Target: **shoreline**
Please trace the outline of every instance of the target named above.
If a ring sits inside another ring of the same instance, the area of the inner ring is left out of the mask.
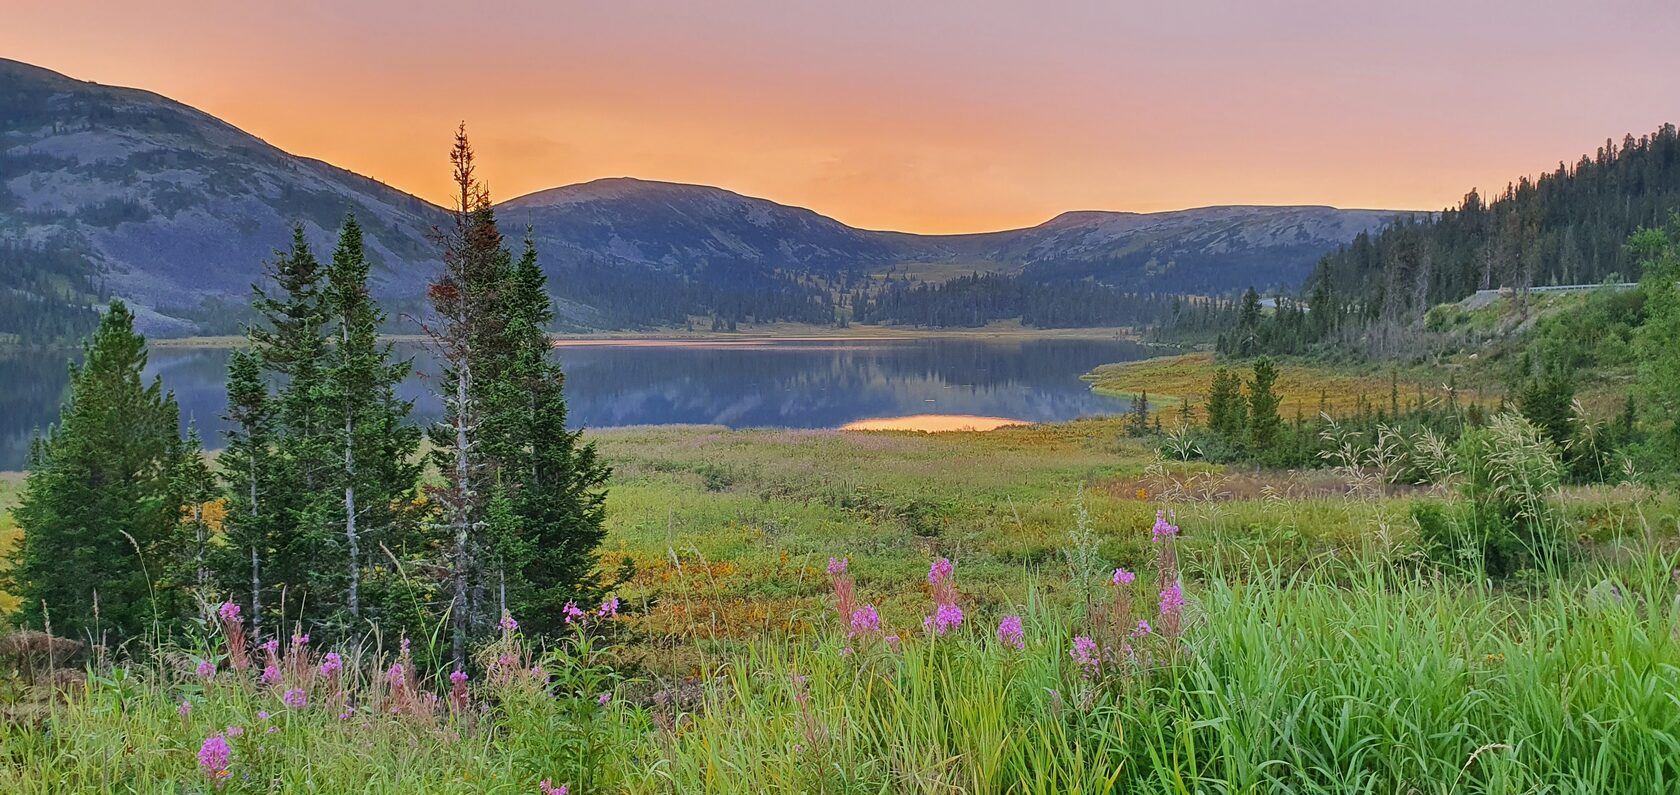
[[[637,344],[754,344],[790,342],[903,341],[926,339],[1024,340],[1043,339],[1115,340],[1143,343],[1142,336],[1130,327],[1093,327],[1038,329],[1014,323],[996,323],[974,328],[926,328],[887,326],[854,326],[843,329],[799,324],[774,324],[744,328],[736,332],[691,331],[673,328],[629,331],[598,331],[575,333],[550,333],[549,338],[555,347]],[[148,338],[148,346],[156,348],[229,348],[244,346],[246,338],[238,335]],[[387,334],[380,337],[384,342],[421,343],[428,339],[421,334]]]

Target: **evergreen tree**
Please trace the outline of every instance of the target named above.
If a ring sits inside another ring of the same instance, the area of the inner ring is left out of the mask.
[[[599,460],[593,444],[582,441],[580,430],[568,430],[563,375],[545,331],[554,314],[533,241],[526,235],[523,254],[514,270],[506,304],[512,360],[503,382],[514,400],[498,404],[495,411],[510,418],[504,425],[511,438],[502,445],[502,484],[517,483],[512,502],[520,543],[508,546],[516,555],[505,561],[506,607],[525,617],[525,625],[531,632],[557,632],[563,629],[564,603],[595,593],[586,584],[596,565],[595,550],[603,537],[603,486],[609,471]]]
[[[272,448],[263,459],[269,470],[258,475],[255,482],[267,484],[266,502],[258,507],[264,518],[230,515],[233,524],[254,524],[262,529],[257,558],[251,565],[255,603],[253,622],[285,612],[286,617],[322,625],[343,605],[341,567],[323,567],[322,561],[339,559],[335,518],[340,516],[336,495],[336,441],[340,438],[334,402],[328,381],[329,311],[324,290],[324,273],[299,226],[294,226],[291,246],[266,267],[265,282],[256,286],[253,304],[262,319],[248,330],[256,362],[278,382],[278,391],[264,402]],[[252,388],[248,382],[237,385],[240,390]],[[264,388],[261,373],[254,383]],[[240,480],[247,490],[253,483]]]
[[[177,573],[175,581],[190,584],[201,592],[210,587],[213,581],[210,566],[211,538],[219,523],[218,513],[221,506],[217,492],[217,482],[204,457],[201,440],[195,425],[190,425],[187,437],[179,442],[172,456],[171,476],[173,490],[184,502],[181,521],[191,534],[189,556],[190,570]]]
[[[433,460],[446,484],[435,491],[449,538],[448,569],[453,660],[463,666],[470,633],[486,624],[486,613],[482,608],[483,571],[481,564],[487,539],[488,507],[498,480],[491,448],[509,434],[490,404],[509,400],[496,386],[507,357],[505,312],[501,309],[510,270],[488,195],[476,178],[473,152],[462,127],[457,133],[451,157],[458,195],[450,229],[438,233],[444,269],[429,291],[437,322],[430,332],[442,371],[438,382],[444,410],[443,420],[432,429]],[[514,532],[503,520],[501,536]]]
[[[405,422],[413,404],[397,396],[397,388],[410,372],[410,361],[394,359],[392,344],[379,342],[377,334],[385,316],[367,288],[369,272],[362,231],[353,214],[342,225],[337,249],[325,275],[325,302],[330,322],[337,327],[323,380],[323,392],[336,420],[332,442],[339,469],[328,478],[334,482],[334,493],[342,495],[334,524],[342,530],[344,586],[342,602],[351,620],[361,617],[363,570],[370,565],[368,555],[382,544],[398,547],[412,523],[407,496],[415,490],[420,468],[415,458],[420,432]]]
[[[1255,354],[1258,344],[1258,334],[1261,321],[1261,309],[1259,296],[1251,285],[1243,295],[1236,336],[1235,353],[1240,357],[1246,357]]]
[[[1207,421],[1209,429],[1234,445],[1241,442],[1247,422],[1247,411],[1241,392],[1240,377],[1221,366],[1214,374],[1207,399]]]
[[[1253,376],[1248,385],[1247,408],[1248,443],[1252,454],[1263,457],[1275,451],[1282,423],[1279,413],[1280,400],[1274,389],[1278,375],[1277,369],[1270,357],[1262,356],[1253,364]]]
[[[254,634],[260,636],[265,592],[263,586],[264,566],[272,557],[282,520],[275,495],[274,422],[269,392],[263,380],[259,353],[247,347],[233,350],[229,358],[226,444],[217,461],[226,494],[225,544],[217,548],[213,570],[222,590],[247,608]]]
[[[475,178],[472,150],[463,130],[458,131],[452,159],[459,196],[452,229],[440,235],[445,269],[430,291],[438,323],[432,334],[444,372],[440,384],[445,409],[443,422],[433,429],[434,459],[447,484],[437,492],[451,540],[449,566],[453,647],[457,662],[464,662],[467,640],[493,626],[490,593],[498,608],[517,611],[533,633],[562,628],[564,602],[593,593],[589,580],[596,563],[594,551],[602,536],[602,488],[607,472],[593,448],[567,427],[563,377],[545,333],[554,316],[544,277],[530,239],[517,266],[503,244],[487,194]]]
[[[129,640],[173,620],[184,602],[179,585],[167,575],[181,570],[183,543],[180,520],[184,500],[179,473],[181,446],[178,405],[155,377],[149,386],[141,380],[147,357],[144,338],[134,332],[132,314],[121,301],[113,301],[90,341],[84,344],[84,363],[71,366],[70,393],[59,422],[33,445],[30,468],[15,517],[23,533],[22,550],[11,580],[22,601],[22,620],[40,626],[50,619],[55,632],[101,642]]]

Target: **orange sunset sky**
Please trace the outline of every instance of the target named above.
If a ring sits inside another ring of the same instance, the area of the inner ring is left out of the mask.
[[[97,82],[145,88],[194,105],[292,152],[323,159],[440,202],[447,196],[449,138],[457,121],[467,121],[491,189],[501,199],[558,185],[617,175],[709,184],[809,208],[858,226],[924,232],[962,232],[1031,225],[1067,209],[1157,210],[1226,203],[1304,203],[1383,208],[1440,208],[1475,186],[1491,191],[1616,138],[1680,119],[1680,2],[1491,0],[1168,2],[837,2],[705,0],[447,3],[418,0],[331,2],[3,0],[0,54]]]

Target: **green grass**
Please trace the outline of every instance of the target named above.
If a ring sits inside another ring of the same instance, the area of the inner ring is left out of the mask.
[[[1586,556],[1567,572],[1501,588],[1426,563],[1407,510],[1418,489],[1352,499],[1331,475],[1227,470],[1196,464],[1164,466],[1142,443],[1122,438],[1119,418],[972,433],[761,431],[660,427],[592,433],[615,470],[609,500],[608,566],[628,557],[637,567],[610,649],[561,645],[543,663],[554,677],[547,695],[474,681],[471,708],[389,712],[388,649],[346,650],[354,713],[344,720],[334,692],[295,676],[310,692],[310,707],[288,710],[277,693],[223,670],[208,690],[191,673],[195,660],[219,649],[213,636],[190,638],[130,669],[95,666],[95,678],[46,705],[36,692],[0,687],[0,792],[211,791],[194,755],[208,734],[240,725],[227,792],[533,792],[545,776],[580,793],[1124,792],[1559,793],[1674,791],[1680,774],[1680,653],[1674,496],[1607,488],[1569,490],[1555,499]],[[1138,659],[1089,678],[1069,655],[1075,634],[1115,639],[1071,576],[1065,554],[1081,503],[1089,514],[1098,565],[1144,571],[1130,598],[1136,612],[1156,620],[1154,511],[1169,507],[1183,530],[1177,547],[1188,603],[1182,641],[1137,640]],[[882,633],[846,638],[824,568],[829,556],[849,556],[859,601],[880,606]],[[930,560],[954,558],[965,624],[946,638],[924,635]],[[1026,650],[1001,647],[992,633],[1007,612],[1025,617]],[[442,696],[442,671],[421,684]]]

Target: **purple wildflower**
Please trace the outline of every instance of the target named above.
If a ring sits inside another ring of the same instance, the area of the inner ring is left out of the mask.
[[[259,710],[257,716],[260,721],[265,721],[269,719],[270,715],[266,710]]]
[[[1136,627],[1131,634],[1134,637],[1142,637],[1151,634],[1152,628],[1148,621],[1144,619],[1140,619]]]
[[[942,636],[962,623],[963,615],[960,607],[953,603],[943,603],[938,605],[934,615],[924,617],[924,628],[932,631],[935,635]]]
[[[947,558],[939,558],[930,567],[928,578],[929,585],[936,585],[952,576],[954,567],[953,563]]]
[[[231,749],[223,735],[217,732],[204,740],[198,753],[199,764],[204,773],[213,781],[219,782],[228,776],[231,762]]]
[[[278,666],[273,664],[268,664],[263,670],[261,674],[261,680],[264,684],[273,685],[278,683],[281,679],[281,673]]]
[[[1118,568],[1114,570],[1112,578],[1112,584],[1118,586],[1129,585],[1134,582],[1136,577],[1135,573],[1129,571],[1123,568]]]
[[[597,699],[599,705],[604,707],[610,704],[613,698],[613,697],[611,692],[602,692]]]
[[[210,660],[202,660],[197,664],[196,671],[197,675],[202,679],[212,679],[216,674],[216,665]]]
[[[611,618],[617,615],[621,603],[618,597],[612,596],[602,602],[597,611],[598,618]]]
[[[294,634],[291,639],[292,646],[307,646],[310,641],[309,635],[305,634]]]
[[[342,670],[343,664],[341,656],[336,652],[328,652],[319,667],[320,674],[330,679],[335,676]]]
[[[449,675],[449,680],[452,685],[463,685],[468,681],[469,676],[466,672],[457,670],[453,672]]]
[[[1162,590],[1160,594],[1159,609],[1161,615],[1166,616],[1176,615],[1185,605],[1181,587],[1178,582],[1174,582],[1167,588]]]
[[[1073,647],[1070,655],[1076,664],[1080,666],[1087,675],[1093,674],[1100,668],[1101,660],[1101,655],[1098,645],[1095,640],[1087,636],[1075,636],[1073,643]]]
[[[585,617],[585,613],[572,601],[568,601],[562,609],[564,620],[566,624],[571,624],[575,621],[580,621]]]
[[[1024,650],[1025,646],[1024,639],[1024,630],[1021,616],[1015,615],[1006,615],[1001,619],[997,628],[996,635],[998,642],[1003,645],[1012,646],[1018,650]]]
[[[850,618],[851,630],[849,634],[853,635],[876,632],[880,627],[880,620],[876,608],[871,605],[864,605],[853,612]]]
[[[517,630],[519,626],[518,622],[513,618],[509,612],[504,610],[499,625],[504,632],[512,632]]]
[[[307,696],[304,690],[300,688],[291,688],[286,690],[282,697],[282,703],[289,708],[296,709],[303,709],[307,704]]]
[[[1156,521],[1152,528],[1152,540],[1157,543],[1176,537],[1179,531],[1178,527],[1167,522],[1164,512],[1158,511]]]
[[[236,725],[229,725],[225,731],[227,737],[237,738],[243,735],[244,731],[243,727]]]
[[[178,707],[178,714],[182,720],[186,720],[190,717],[192,710],[192,706],[191,702],[187,700],[183,700]]]
[[[404,668],[401,663],[394,663],[388,669],[386,673],[386,678],[389,685],[394,688],[402,686],[406,682]]]
[[[271,638],[262,645],[264,651],[272,655],[278,653],[279,644],[279,640]]]
[[[830,576],[838,576],[845,573],[848,567],[848,559],[843,557],[841,558],[836,558],[830,557],[827,567],[827,571]]]
[[[224,622],[232,623],[240,620],[241,610],[240,606],[233,602],[229,601],[221,604],[218,609],[218,617]]]
[[[540,795],[568,795],[568,787],[563,784],[557,787],[551,785],[551,780],[545,778],[540,782],[539,787]]]

